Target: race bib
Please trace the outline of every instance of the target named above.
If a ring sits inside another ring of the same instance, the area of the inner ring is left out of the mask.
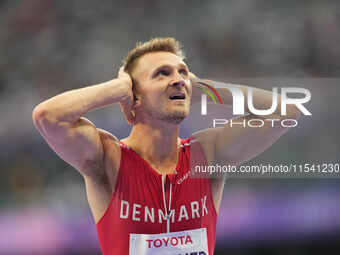
[[[207,237],[206,228],[205,228],[176,232],[157,234],[130,234],[129,255],[160,255],[158,254],[167,255],[209,255],[208,250]]]

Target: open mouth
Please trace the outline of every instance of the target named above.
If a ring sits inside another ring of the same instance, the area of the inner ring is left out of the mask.
[[[187,97],[185,97],[185,93],[181,92],[177,92],[172,94],[169,96],[170,101],[171,100],[183,100]]]

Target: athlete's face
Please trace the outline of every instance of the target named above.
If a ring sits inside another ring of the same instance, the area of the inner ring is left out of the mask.
[[[138,99],[138,110],[137,114],[140,114],[142,118],[163,120],[164,121],[175,124],[179,124],[189,113],[190,109],[190,102],[192,90],[190,81],[188,68],[181,58],[174,54],[167,52],[154,52],[143,55],[138,61],[138,63],[133,73],[133,77],[137,81],[136,92],[135,92]]]

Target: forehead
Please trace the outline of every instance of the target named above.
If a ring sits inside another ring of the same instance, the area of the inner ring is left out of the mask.
[[[151,72],[159,67],[164,65],[177,66],[180,64],[182,64],[186,65],[184,61],[181,58],[174,54],[169,52],[152,52],[144,55],[139,58],[136,67],[135,72],[134,72],[136,76],[140,76],[147,75]]]

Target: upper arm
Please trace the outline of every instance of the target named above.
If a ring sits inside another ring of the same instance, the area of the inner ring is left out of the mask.
[[[243,127],[243,125],[235,125],[231,127],[229,125],[219,128],[211,128],[194,133],[192,136],[199,141],[205,154],[208,165],[212,165],[216,163],[239,165],[246,161],[247,161],[261,153],[271,145],[282,135],[289,129],[281,126],[275,127],[271,127],[271,122],[264,121],[264,125],[258,128],[254,128],[247,126]],[[224,178],[211,178],[211,190],[217,212],[221,203],[224,184]],[[233,119],[233,121],[239,123],[244,121],[247,123],[249,119],[253,118],[253,115],[248,115]],[[298,114],[297,116],[291,116],[288,118],[298,118]],[[275,116],[271,116],[271,118],[275,118]]]
[[[262,127],[254,127],[239,125],[232,127],[228,126],[228,125],[222,128],[217,132],[216,143],[216,160],[238,165],[251,159],[260,154],[268,148],[286,132],[288,131],[288,128],[276,124],[273,128],[271,122],[265,121]],[[233,120],[238,123],[244,121],[246,123],[255,116],[252,115],[246,115]]]
[[[77,121],[73,123],[63,122],[57,122],[50,118],[47,113],[35,109],[33,113],[33,121],[36,127],[52,149],[65,161],[77,169],[83,176],[96,176],[105,174],[104,157],[104,148],[102,138],[108,136],[108,132],[104,133],[104,131],[97,129],[93,123],[87,119],[82,117]]]
[[[263,127],[251,127],[246,124],[245,126],[238,124],[231,127],[229,124],[221,128],[207,129],[197,133],[195,135],[201,142],[202,146],[205,151],[206,155],[211,155],[209,162],[220,162],[234,164],[238,165],[260,154],[273,144],[277,139],[290,129],[290,128],[282,126],[277,123],[272,128],[272,122],[268,121],[263,121]],[[242,123],[244,120],[247,124],[249,119],[255,118],[254,115],[248,115],[233,119],[233,123]],[[279,116],[271,116],[270,118],[283,119]],[[298,116],[290,116],[289,118],[298,118]],[[259,118],[259,116],[255,117]]]

